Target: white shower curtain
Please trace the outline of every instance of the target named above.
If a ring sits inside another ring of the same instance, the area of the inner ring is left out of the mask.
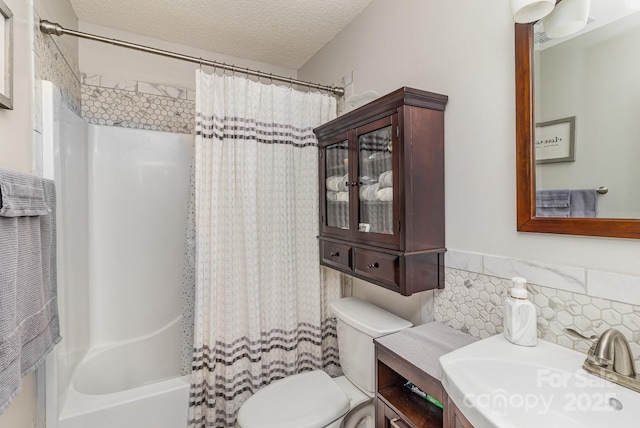
[[[321,279],[318,251],[318,150],[313,128],[336,117],[336,103],[333,97],[316,93],[305,93],[288,88],[254,82],[244,78],[210,75],[198,70],[196,74],[196,287],[194,341],[189,416],[189,427],[234,427],[238,408],[251,394],[276,379],[307,370],[324,369],[333,375],[339,371],[334,321],[330,316],[327,306],[329,301],[339,297],[339,282],[336,274],[326,270],[331,279]]]

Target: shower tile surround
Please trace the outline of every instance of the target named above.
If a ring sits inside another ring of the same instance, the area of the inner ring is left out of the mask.
[[[525,276],[530,282],[528,286],[531,300],[537,308],[538,338],[586,353],[590,345],[586,341],[573,338],[562,331],[566,327],[571,327],[589,336],[593,334],[599,335],[611,326],[621,331],[629,341],[636,362],[640,365],[640,277],[507,258],[451,250],[446,254],[445,289],[434,291],[434,319],[479,338],[485,338],[502,332],[503,300],[511,286],[510,277],[515,276]],[[613,292],[615,286],[623,290],[618,293]],[[605,289],[609,299],[601,298]],[[609,300],[613,297],[620,300]]]
[[[50,80],[61,91],[63,102],[72,110],[90,123],[160,131],[184,133],[193,133],[195,112],[195,91],[189,89],[105,76],[81,74],[66,45],[51,35],[45,35],[39,29],[40,13],[34,7],[34,75],[35,79],[34,102],[34,140],[37,144],[37,134],[42,132],[41,115],[40,80]]]
[[[35,6],[34,11],[34,74],[36,86],[34,97],[34,115],[37,117],[41,115],[41,103],[38,85],[40,80],[52,81],[55,86],[61,91],[63,102],[76,114],[80,115],[81,95],[81,85],[79,68],[65,44],[58,41],[52,36],[43,34],[39,29],[40,13]],[[39,126],[36,121],[35,130],[40,131]]]
[[[82,115],[89,123],[159,131],[185,133],[193,133],[194,129],[195,105],[195,92],[189,89],[167,86],[132,80],[112,78],[105,76],[83,74],[82,95]]]
[[[33,48],[32,52],[33,64],[33,84],[34,88],[32,97],[33,113],[32,151],[33,155],[32,174],[43,175],[42,156],[43,150],[42,127],[42,80],[49,80],[60,90],[63,103],[79,116],[81,109],[81,93],[80,74],[78,64],[73,60],[73,56],[64,43],[55,40],[52,36],[43,34],[39,29],[40,13],[41,2],[35,2],[33,10]]]

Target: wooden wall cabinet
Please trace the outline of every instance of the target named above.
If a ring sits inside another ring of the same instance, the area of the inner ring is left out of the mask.
[[[314,130],[319,142],[320,202],[320,263],[405,295],[444,286],[443,269],[445,247],[444,230],[444,112],[448,96],[404,87],[319,127]]]

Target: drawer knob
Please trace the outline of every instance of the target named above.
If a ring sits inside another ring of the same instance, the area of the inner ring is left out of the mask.
[[[373,262],[375,263],[368,264],[368,268],[370,269],[374,269],[379,267],[379,266],[378,262]]]
[[[339,257],[340,253],[337,251],[335,252],[331,252],[330,255],[332,257]]]

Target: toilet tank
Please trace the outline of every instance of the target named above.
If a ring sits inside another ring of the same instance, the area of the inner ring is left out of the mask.
[[[337,319],[337,330],[340,360],[342,371],[349,380],[369,396],[373,396],[375,391],[375,353],[373,339],[411,327],[412,323],[386,311],[374,305],[354,297],[349,297],[334,302],[330,305]]]

